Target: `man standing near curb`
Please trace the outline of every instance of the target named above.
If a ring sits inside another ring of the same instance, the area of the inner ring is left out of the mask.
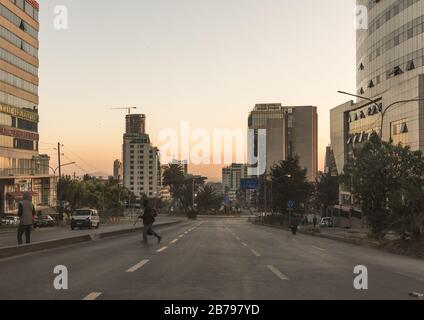
[[[318,228],[317,227],[318,220],[316,215],[314,215],[313,221],[314,229]]]
[[[36,214],[35,208],[32,202],[31,195],[26,191],[23,196],[23,200],[19,204],[18,215],[20,218],[20,224],[18,230],[18,244],[20,245],[24,244],[22,239],[24,232],[26,239],[26,244],[30,244],[31,240],[31,234],[33,223],[33,218]]]
[[[146,244],[148,243],[148,235],[152,235],[156,237],[158,240],[158,244],[160,244],[162,237],[157,234],[153,229],[152,227],[154,222],[155,222],[155,218],[157,215],[154,210],[149,205],[149,204],[148,200],[145,200],[143,204],[144,204],[143,224],[144,224],[143,235],[143,240],[142,242]]]

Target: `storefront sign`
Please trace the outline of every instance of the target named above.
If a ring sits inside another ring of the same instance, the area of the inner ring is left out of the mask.
[[[0,127],[0,135],[3,135],[17,138],[35,141],[38,141],[39,139],[39,134],[37,134],[29,132],[22,131],[17,129]]]
[[[0,104],[0,113],[3,113],[27,120],[38,123],[39,121],[39,115],[36,113],[25,110],[21,108],[14,107],[6,105]]]

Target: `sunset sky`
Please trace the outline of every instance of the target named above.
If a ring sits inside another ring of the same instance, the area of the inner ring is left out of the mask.
[[[66,172],[79,174],[98,172],[112,174],[113,161],[121,157],[121,150],[125,111],[109,110],[117,107],[138,106],[138,113],[147,114],[147,129],[154,144],[161,148],[157,138],[162,129],[179,130],[182,121],[189,121],[191,129],[238,129],[247,130],[247,115],[257,103],[281,103],[285,105],[317,105],[319,114],[319,157],[321,170],[326,147],[329,143],[329,110],[348,99],[338,94],[336,90],[355,91],[355,53],[354,0],[124,0],[120,1],[80,0],[41,0],[40,63],[40,153],[51,154],[53,167],[57,162],[54,144],[59,141],[64,144],[65,162],[76,161],[78,166],[67,167]],[[69,30],[54,30],[55,5],[66,5],[69,11]],[[205,175],[215,181],[221,178],[221,166],[192,166],[190,171]]]

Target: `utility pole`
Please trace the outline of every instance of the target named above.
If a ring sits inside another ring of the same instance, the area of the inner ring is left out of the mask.
[[[192,184],[192,201],[193,199],[192,203],[193,211],[195,210],[195,180],[193,177]]]
[[[58,146],[58,164],[59,176],[59,180],[60,180],[62,176],[61,165],[61,145],[59,141]]]

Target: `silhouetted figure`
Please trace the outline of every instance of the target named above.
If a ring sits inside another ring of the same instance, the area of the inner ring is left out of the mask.
[[[19,203],[18,214],[20,218],[20,224],[18,228],[18,233],[17,237],[19,246],[23,244],[22,238],[24,233],[26,238],[26,244],[31,244],[31,234],[33,223],[33,219],[36,214],[35,208],[32,202],[31,195],[26,191],[23,196],[23,200]]]
[[[157,216],[155,210],[150,207],[149,204],[148,200],[145,200],[143,204],[144,204],[143,224],[144,224],[143,235],[143,243],[147,244],[148,242],[148,235],[152,235],[156,237],[158,240],[158,244],[162,241],[162,237],[157,234],[153,229],[153,225],[155,221],[155,217]]]
[[[314,229],[316,229],[317,228],[318,220],[316,216],[314,216],[313,221]]]

